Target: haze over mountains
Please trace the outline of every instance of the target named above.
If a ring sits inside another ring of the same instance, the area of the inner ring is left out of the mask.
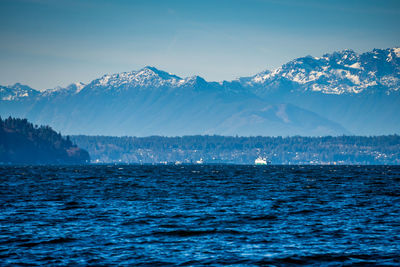
[[[233,81],[209,82],[198,76],[183,78],[152,67],[146,67],[141,70],[103,76],[87,84],[76,83],[64,88],[58,88],[42,91],[37,91],[25,85],[0,86],[0,116],[24,117],[37,124],[48,124],[65,134],[114,135],[126,135],[139,136],[158,135],[175,136],[201,134],[240,135],[246,136],[265,135],[305,135],[309,136],[350,134],[363,135],[374,135],[400,133],[400,48],[377,49],[359,55],[350,49],[325,55],[319,58],[308,56],[293,60],[273,71],[265,71],[250,77],[244,77]]]

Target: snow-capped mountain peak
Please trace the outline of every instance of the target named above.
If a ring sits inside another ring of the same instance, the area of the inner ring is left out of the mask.
[[[158,69],[154,67],[147,66],[139,70],[108,75],[105,75],[89,84],[89,87],[94,88],[105,88],[108,90],[128,90],[134,88],[142,89],[171,88],[176,88],[201,85],[205,85],[208,83],[201,76],[195,76],[183,78],[176,75]]]
[[[156,88],[168,86],[173,86],[177,84],[183,80],[177,76],[158,69],[154,67],[147,66],[137,71],[124,72],[115,74],[106,75],[92,82],[90,86],[99,86],[105,88],[121,88],[119,89],[135,88],[139,87],[144,88]]]
[[[57,87],[43,91],[42,94],[44,96],[53,96],[63,94],[69,94],[71,95],[79,93],[79,92],[87,85],[81,82],[75,82],[77,83],[73,83],[64,88],[64,87],[57,86]]]
[[[244,86],[257,87],[262,87],[268,91],[271,87],[278,88],[284,86],[289,82],[296,88],[301,91],[317,91],[327,94],[360,93],[370,88],[385,92],[389,94],[400,89],[400,48],[391,48],[389,49],[375,49],[371,52],[360,54],[348,49],[330,54],[326,54],[319,58],[310,56],[295,59],[287,63],[271,72],[267,71],[259,73],[247,80],[240,80]]]
[[[349,49],[324,55],[320,57],[308,56],[297,58],[271,71],[267,70],[250,77],[244,77],[229,83],[209,83],[199,76],[183,78],[151,66],[147,66],[139,70],[106,75],[94,80],[86,85],[82,83],[74,83],[64,88],[58,87],[44,91],[41,93],[29,87],[18,84],[10,86],[0,86],[0,96],[2,100],[26,99],[27,97],[39,95],[48,96],[55,96],[61,94],[71,95],[86,92],[99,92],[106,91],[115,93],[132,90],[175,89],[192,87],[196,89],[207,88],[213,88],[217,85],[226,87],[233,86],[237,90],[249,90],[259,94],[266,95],[271,91],[319,92],[325,94],[356,94],[364,92],[378,92],[390,94],[396,91],[400,92],[400,47],[385,49],[375,49],[369,52],[359,54]]]
[[[191,85],[203,85],[208,83],[201,77],[196,75],[193,76],[188,77],[184,79],[183,79],[180,85],[186,85],[184,86]]]
[[[74,91],[76,93],[78,93],[87,85],[81,82],[76,82],[71,84],[66,87],[67,90]]]
[[[36,96],[40,93],[36,90],[35,90],[28,86],[20,84],[21,83],[15,83],[17,84],[6,86],[0,86],[0,100],[9,101],[22,99],[30,97]]]
[[[159,77],[162,79],[167,80],[174,79],[179,80],[183,79],[171,73],[169,73],[151,66],[147,66],[138,71],[138,75],[146,76],[149,75],[155,77]]]
[[[391,52],[395,53],[396,57],[400,57],[400,47],[394,47],[396,48],[392,48],[391,51]]]

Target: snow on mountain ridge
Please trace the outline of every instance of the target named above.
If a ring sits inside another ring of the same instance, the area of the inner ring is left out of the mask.
[[[107,90],[126,90],[132,88],[138,88],[142,89],[153,88],[180,88],[194,86],[198,83],[204,85],[208,83],[201,77],[196,75],[190,77],[182,78],[171,73],[166,72],[158,69],[154,67],[147,66],[137,71],[133,71],[113,74],[109,74],[102,76],[102,77],[91,82],[88,86],[92,88],[104,88]]]
[[[9,101],[22,99],[38,95],[39,93],[38,91],[28,86],[20,84],[21,83],[15,83],[17,84],[6,86],[0,86],[0,100]]]
[[[110,74],[105,75],[98,79],[94,80],[91,84],[92,86],[109,87],[113,88],[124,87],[154,87],[156,88],[166,86],[174,86],[180,83],[183,79],[177,76],[157,69],[153,67],[149,67],[147,66],[137,71],[123,72],[122,73]]]
[[[397,57],[400,57],[400,47],[395,47],[397,48],[393,48],[393,51]]]
[[[400,48],[392,48],[388,49],[375,49],[371,52],[367,52],[359,55],[352,50],[345,50],[324,55],[320,58],[308,56],[296,59],[289,62],[271,72],[265,71],[254,76],[242,83],[244,86],[263,87],[267,90],[271,84],[277,84],[284,79],[298,85],[302,91],[317,91],[328,94],[359,93],[371,87],[386,87],[387,93],[399,90],[400,86],[400,61],[399,57],[400,53]]]
[[[80,91],[87,85],[81,82],[75,82],[77,83],[73,83],[64,88],[59,86],[51,89],[48,89],[42,92],[42,95],[46,95],[48,96],[61,93],[70,93],[75,94],[80,92]]]
[[[68,86],[67,85],[67,89],[71,90],[75,90],[76,93],[78,93],[87,85],[81,82],[75,82],[77,83],[73,83]]]
[[[317,91],[327,94],[359,93],[372,88],[379,88],[387,93],[400,90],[400,47],[385,49],[375,49],[369,52],[359,54],[349,49],[329,54],[325,54],[321,57],[308,56],[295,59],[272,71],[267,70],[250,77],[240,78],[229,84],[235,86],[234,82],[247,89],[257,87],[257,91],[267,91],[273,88],[286,88],[286,86],[302,91]],[[44,91],[39,95],[48,96],[62,94],[79,94],[82,90],[109,91],[117,92],[133,88],[146,89],[167,88],[208,87],[209,82],[198,76],[183,78],[147,65],[141,70],[104,75],[86,85],[82,83],[75,83],[64,88],[58,87]],[[22,88],[19,92],[12,92],[19,89],[17,85],[5,87],[10,89],[1,89],[1,99],[13,100],[33,95]],[[222,86],[224,82],[218,84]]]

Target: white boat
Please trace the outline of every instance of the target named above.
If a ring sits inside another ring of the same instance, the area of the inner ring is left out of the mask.
[[[258,157],[255,161],[255,165],[267,165],[267,159],[265,158]]]
[[[202,158],[199,159],[201,160],[197,160],[196,163],[197,164],[203,164],[204,163]]]

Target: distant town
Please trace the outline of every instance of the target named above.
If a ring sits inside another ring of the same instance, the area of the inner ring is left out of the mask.
[[[164,164],[258,164],[263,165],[267,164],[324,165],[345,165],[349,164],[384,165],[400,165],[400,135],[395,135],[366,137],[352,136],[302,137],[298,136],[290,137],[248,137],[202,136],[164,137],[159,136],[143,137],[124,137],[90,136],[79,135],[70,137],[72,142],[89,152],[91,156],[91,163]]]

